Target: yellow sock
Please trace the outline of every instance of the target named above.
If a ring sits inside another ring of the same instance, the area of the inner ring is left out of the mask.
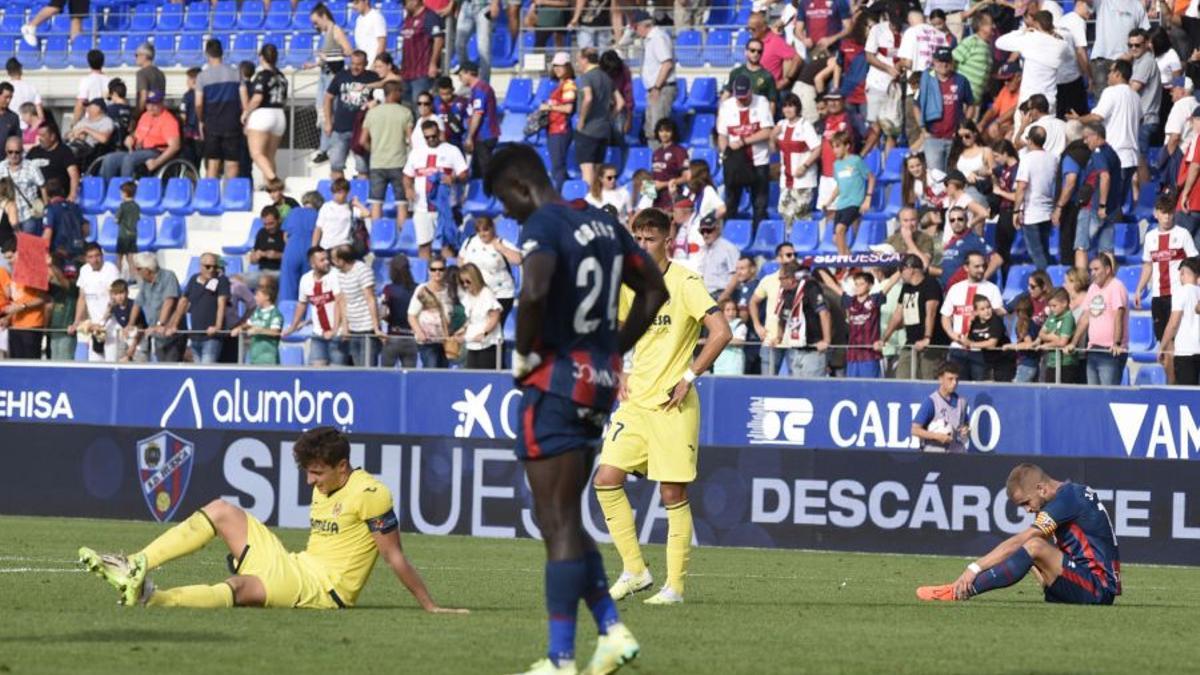
[[[684,579],[687,573],[687,568],[693,531],[693,521],[689,501],[685,500],[677,504],[666,506],[668,521],[668,533],[666,547],[667,579],[666,584],[673,590],[682,595],[684,591]]]
[[[609,532],[622,559],[624,571],[637,575],[643,573],[646,568],[637,538],[635,521],[630,503],[622,486],[595,486],[595,492],[604,514]]]
[[[140,552],[146,556],[148,569],[152,569],[172,560],[191,554],[200,549],[216,536],[216,529],[204,511],[198,510],[185,520],[161,535]]]
[[[156,590],[147,603],[148,606],[165,607],[213,608],[228,608],[234,606],[234,591],[226,582],[213,585],[194,585],[168,589]]]

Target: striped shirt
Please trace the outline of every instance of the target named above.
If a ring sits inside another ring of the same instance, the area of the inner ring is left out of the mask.
[[[992,65],[993,57],[991,45],[976,35],[972,35],[961,42],[953,52],[953,56],[959,73],[964,76],[971,85],[975,100],[981,100],[985,89],[987,77]]]
[[[338,284],[344,297],[345,302],[346,320],[351,332],[361,332],[374,331],[377,327],[373,325],[368,302],[374,302],[373,286],[375,282],[374,275],[370,267],[361,261],[356,261],[349,272],[337,271]]]
[[[215,65],[208,65],[197,78],[196,88],[203,93],[203,122],[206,133],[223,134],[242,133],[240,96],[241,78],[237,70],[226,64],[222,63]]]

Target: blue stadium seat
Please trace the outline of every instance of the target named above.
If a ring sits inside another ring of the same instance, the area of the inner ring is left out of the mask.
[[[155,250],[187,248],[186,220],[183,216],[173,215],[164,215],[161,220],[155,242]]]
[[[714,114],[708,113],[698,113],[693,119],[690,132],[687,141],[687,146],[692,149],[713,147],[713,132],[715,128],[716,118]]]
[[[703,53],[703,58],[711,67],[720,68],[732,67],[735,58],[732,53],[733,45],[732,31],[723,28],[708,31]]]
[[[331,188],[331,179],[320,179],[317,184],[316,190],[322,197],[325,201],[329,201],[332,199]]]
[[[630,182],[634,173],[641,169],[649,170],[651,166],[653,151],[646,147],[642,146],[630,147],[624,172],[618,177],[618,182],[622,184]]]
[[[295,300],[280,299],[277,306],[283,318],[285,328],[290,325],[294,316],[299,303]],[[311,336],[311,330],[309,326],[305,325],[294,333],[282,338],[285,343],[302,343],[307,337]]]
[[[204,62],[204,35],[197,33],[185,33],[180,36],[176,49],[174,59],[177,64],[186,67],[190,67]]]
[[[418,245],[416,240],[415,225],[411,219],[403,224],[400,228],[398,243],[399,250],[409,256],[416,256],[418,252]]]
[[[797,256],[811,255],[817,252],[820,246],[820,219],[811,220],[798,220],[793,222],[789,240],[796,249]],[[769,256],[774,257],[774,250]]]
[[[279,345],[280,366],[305,366],[304,345],[285,342]],[[285,321],[290,321],[290,317],[285,317]]]
[[[158,34],[164,37],[182,31],[184,24],[184,6],[179,3],[172,3],[168,2],[161,6],[156,28]]]
[[[481,215],[494,216],[501,212],[501,208],[495,199],[486,195],[483,189],[483,181],[479,179],[469,181],[463,209],[466,213],[477,216]]]
[[[784,241],[785,223],[780,220],[765,220],[760,222],[752,244],[746,248],[749,254],[770,257],[774,256],[775,246]]]
[[[1140,366],[1133,384],[1139,386],[1162,386],[1167,384],[1166,374],[1163,366],[1157,363],[1147,363]]]
[[[133,6],[129,29],[130,31],[146,33],[155,31],[157,20],[156,14],[158,8],[153,4],[139,4]]]
[[[70,49],[68,57],[68,63],[71,68],[82,69],[87,69],[88,67],[86,56],[92,45],[92,35],[79,35],[70,41]],[[0,45],[0,51],[7,53],[12,50],[5,50]]]
[[[192,200],[193,184],[191,180],[186,178],[173,178],[168,180],[165,192],[160,205],[162,211],[178,216],[189,215],[194,211],[191,204]]]
[[[1140,231],[1137,223],[1127,222],[1117,222],[1114,229],[1114,251],[1119,263],[1132,264],[1140,263],[1141,258],[1141,250]],[[1130,290],[1136,287],[1130,286]]]
[[[299,68],[309,61],[313,60],[314,42],[314,35],[310,32],[302,32],[294,35],[290,40],[284,61],[284,65],[295,68]]]
[[[862,159],[871,173],[877,177],[882,173],[882,154],[880,148],[877,146]]]
[[[139,220],[137,230],[137,244],[139,251],[154,251],[157,233],[157,225],[154,216],[143,215]]]
[[[24,11],[12,11],[10,10],[5,12],[3,17],[0,21],[0,32],[7,34],[19,34],[21,29],[25,22]]]
[[[547,101],[554,90],[557,86],[557,82],[551,78],[547,77],[543,77],[539,81],[532,100],[529,105],[531,110],[536,108]]]
[[[678,116],[686,114],[688,110],[687,106],[688,102],[688,95],[689,89],[688,82],[682,78],[677,78],[677,92],[676,97],[672,105],[672,111],[673,115]]]
[[[287,41],[290,35],[290,32],[271,32],[263,34],[262,45],[270,44],[274,45],[281,56],[286,56],[286,49]]]
[[[312,32],[312,27],[310,17],[313,8],[317,4],[315,0],[302,0],[295,8],[292,18],[292,28],[295,30]]]
[[[1049,265],[1046,270],[1053,284],[1056,288],[1063,287],[1065,281],[1065,277],[1070,267],[1069,265]]]
[[[163,186],[161,180],[155,177],[147,177],[139,180],[137,184],[137,190],[135,194],[135,201],[144,214],[154,216],[158,215],[163,212],[161,207]]]
[[[289,3],[275,3],[273,2],[264,19],[263,28],[270,31],[290,31],[292,22],[291,11]],[[397,25],[399,24],[389,22],[389,26]]]
[[[16,56],[27,70],[34,70],[42,67],[41,41],[35,46],[31,46],[23,40],[18,41],[18,47]]]
[[[853,252],[860,253],[865,253],[870,251],[870,247],[883,243],[886,238],[886,222],[877,220],[873,221],[868,221],[864,220],[860,225],[858,232],[851,248]]]
[[[245,238],[241,243],[222,246],[222,253],[228,256],[239,256],[244,255],[252,250],[258,233],[262,228],[262,223],[260,218],[254,218],[250,224]]]
[[[510,33],[505,25],[496,25],[492,38],[493,52],[493,67],[500,68],[510,68],[516,65],[519,57],[516,50]]]
[[[394,255],[399,252],[399,238],[395,221],[391,219],[380,219],[373,222],[370,235],[371,241],[371,250],[377,255]]]
[[[760,280],[777,272],[780,266],[778,262],[774,260],[770,260],[763,263],[763,264],[759,270],[758,277]]]
[[[80,190],[80,206],[84,213],[91,215],[103,212],[103,205],[105,197],[105,183],[103,178],[98,176],[83,176],[81,179]]]
[[[1160,192],[1160,184],[1157,182],[1152,182],[1140,188],[1138,201],[1132,205],[1132,209],[1129,212],[1134,222],[1147,221],[1153,226],[1156,222],[1154,216],[1154,203]],[[1153,162],[1149,165],[1154,166]]]
[[[890,151],[884,160],[883,170],[879,176],[879,181],[885,184],[897,183],[901,181],[905,162],[908,152],[907,147],[897,146]]]
[[[643,143],[642,135],[644,124],[644,111],[635,109],[633,115],[633,121],[625,137],[626,144],[630,146],[639,145]]]
[[[221,203],[221,197],[220,180],[215,178],[201,178],[196,184],[191,203],[191,210],[204,215],[218,215],[222,214]]]
[[[1154,334],[1152,317],[1146,314],[1134,314],[1129,317],[1129,350],[1134,361],[1145,363],[1151,363],[1156,361],[1157,357],[1155,350],[1157,346],[1157,341]]]
[[[122,59],[123,51],[123,38],[122,34],[101,34],[95,47],[106,54],[106,66],[111,67],[119,65]]]
[[[526,120],[524,114],[514,111],[505,113],[501,121],[499,143],[525,143],[529,142],[524,133],[524,128]]]
[[[722,236],[737,247],[739,251],[744,251],[751,247],[752,239],[752,234],[753,226],[751,220],[727,220],[724,225]]]
[[[192,3],[187,6],[184,19],[184,31],[188,33],[195,33],[199,34],[207,32],[210,27],[210,12],[211,6],[207,3]],[[311,30],[311,24],[308,28]]]
[[[237,3],[233,0],[220,0],[213,5],[212,21],[211,26],[213,31],[228,32],[237,28]]]
[[[634,106],[636,110],[645,110],[647,102],[647,95],[645,83],[639,78],[635,78],[632,86],[634,102]]]
[[[508,242],[514,245],[518,242],[520,234],[520,228],[516,221],[506,217],[498,217],[495,221],[496,234],[499,238]]]
[[[71,17],[66,13],[59,13],[52,17],[47,25],[44,23],[38,27],[38,34],[44,37],[57,36],[65,36],[69,35]],[[20,3],[13,3],[15,9]]]
[[[1117,279],[1123,283],[1128,292],[1130,307],[1133,307],[1134,296],[1141,273],[1141,265],[1128,265],[1119,268],[1116,275]],[[1143,307],[1147,307],[1150,294],[1150,289],[1147,287],[1143,293],[1141,300]]]
[[[115,212],[119,207],[122,200],[121,185],[129,180],[128,178],[115,177],[108,182],[104,199],[102,203],[102,211],[109,212]]]
[[[826,221],[824,225],[820,242],[818,248],[818,252],[823,253],[837,253],[837,250],[834,239],[834,231],[835,229],[833,221]],[[852,236],[852,232],[847,231],[847,237],[849,240]],[[851,239],[850,244],[854,243]]]
[[[1010,265],[1002,294],[1003,301],[1007,304],[1027,290],[1028,279],[1036,269],[1031,265],[1019,264],[1019,265]]]
[[[563,186],[561,193],[564,199],[569,201],[573,200],[582,199],[587,195],[589,188],[588,184],[581,180],[568,180]]]
[[[703,146],[698,147],[692,144],[690,154],[690,161],[706,161],[711,175],[714,170],[719,170],[719,165],[717,152],[715,148]],[[722,182],[717,180],[717,176],[713,175],[714,180],[719,187]]]
[[[226,181],[221,206],[221,212],[235,212],[239,211],[246,212],[251,211],[253,199],[253,187],[252,180],[248,178],[233,178]],[[361,201],[365,204],[366,200],[364,196]]]
[[[258,49],[258,32],[250,32],[248,33],[239,33],[231,40],[232,44],[232,48],[226,45],[228,59],[232,62],[239,62],[247,60],[253,61],[256,57]]]
[[[355,178],[350,180],[350,190],[349,199],[356,198],[365,205],[369,201],[370,183],[368,179],[363,179]]]
[[[243,0],[237,19],[237,29],[242,30],[251,31],[263,28],[265,21],[265,9],[261,0]]]
[[[43,56],[43,66],[50,69],[66,69],[69,65],[69,41],[67,36],[51,36],[44,41],[45,45],[45,52]]]
[[[515,78],[510,81],[503,102],[503,110],[527,113],[535,108],[532,104],[533,96],[533,81],[528,78]]]
[[[110,215],[104,218],[100,227],[97,242],[105,253],[115,253],[118,235],[118,224],[114,217]]]
[[[677,33],[675,39],[675,56],[679,65],[684,67],[693,68],[703,67],[704,63],[703,34],[697,30],[682,30]]]
[[[242,256],[222,256],[222,261],[225,266],[224,274],[230,276],[243,273],[245,271]]]

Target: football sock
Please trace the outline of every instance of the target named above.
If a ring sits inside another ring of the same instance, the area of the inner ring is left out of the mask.
[[[219,583],[212,585],[193,585],[167,589],[156,590],[147,602],[147,606],[168,607],[209,608],[228,608],[234,606],[234,593],[232,587],[225,583]]]
[[[217,530],[203,510],[198,510],[185,520],[161,535],[140,552],[146,556],[148,569],[153,569],[172,560],[194,553],[215,537]]]
[[[999,564],[984,571],[977,576],[972,586],[972,595],[1010,586],[1018,582],[1029,572],[1033,564],[1033,560],[1029,553],[1024,548],[1020,548],[1015,553]]]
[[[642,574],[646,568],[637,538],[636,526],[632,509],[623,486],[595,486],[595,493],[603,512],[610,535],[623,563],[623,570],[634,575]]]
[[[556,665],[565,660],[574,660],[574,654],[577,610],[579,600],[587,578],[587,565],[584,558],[574,560],[548,561],[545,568],[545,591],[548,616],[549,645],[547,655]]]
[[[594,618],[600,635],[606,635],[610,626],[620,622],[619,614],[615,602],[609,594],[607,580],[602,555],[597,551],[590,551],[584,558],[587,572],[583,589],[583,597]]]
[[[687,568],[693,532],[693,521],[689,500],[684,501],[666,507],[668,519],[668,533],[666,547],[667,579],[666,585],[676,592],[682,595],[684,591],[684,578],[687,573]]]

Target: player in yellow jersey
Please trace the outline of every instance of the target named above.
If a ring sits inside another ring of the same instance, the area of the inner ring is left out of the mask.
[[[647,604],[673,604],[682,602],[693,527],[687,487],[696,478],[700,419],[699,398],[693,386],[695,379],[708,370],[732,337],[729,325],[696,272],[668,259],[671,223],[666,213],[648,208],[637,215],[631,225],[635,239],[661,269],[670,297],[634,348],[632,364],[618,410],[612,415],[593,484],[611,535],[624,564],[624,571],[609,591],[616,600],[653,586],[653,579],[641,555],[632,510],[623,486],[628,473],[637,473],[659,482],[662,501],[668,513],[667,580],[660,592],[647,600]],[[623,317],[632,293],[622,287],[619,316]],[[702,325],[708,332],[706,344],[693,360]]]
[[[313,489],[308,547],[301,553],[288,553],[280,540],[252,515],[220,499],[211,502],[131,556],[100,554],[86,547],[80,549],[80,563],[121,591],[120,604],[209,608],[241,606],[332,609],[353,607],[380,554],[422,607],[429,612],[467,612],[439,607],[432,599],[419,574],[403,554],[390,490],[365,471],[349,467],[349,441],[337,430],[326,427],[304,432],[294,445],[294,456]],[[147,577],[147,571],[199,550],[215,537],[220,537],[230,549],[228,560],[233,575],[220,584],[157,589]]]

